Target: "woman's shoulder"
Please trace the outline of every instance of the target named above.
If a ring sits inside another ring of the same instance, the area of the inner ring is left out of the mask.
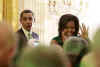
[[[52,39],[53,40],[59,40],[60,38],[61,37],[57,36]]]
[[[55,37],[51,40],[52,45],[53,44],[57,44],[62,46],[63,44],[62,39],[61,41],[61,37],[57,36]]]

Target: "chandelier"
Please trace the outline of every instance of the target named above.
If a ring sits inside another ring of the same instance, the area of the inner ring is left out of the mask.
[[[57,16],[67,13],[72,13],[76,15],[83,14],[85,13],[88,7],[88,0],[48,0],[48,11],[50,15],[59,15]]]

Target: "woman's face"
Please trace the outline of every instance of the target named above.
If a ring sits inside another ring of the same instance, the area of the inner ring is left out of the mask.
[[[62,35],[67,36],[65,37],[73,36],[75,32],[75,26],[74,21],[69,21],[65,26],[64,30],[62,31]]]

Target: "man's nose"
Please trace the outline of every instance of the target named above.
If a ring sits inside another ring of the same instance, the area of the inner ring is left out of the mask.
[[[32,20],[31,22],[28,18],[26,21],[28,24],[32,23]]]

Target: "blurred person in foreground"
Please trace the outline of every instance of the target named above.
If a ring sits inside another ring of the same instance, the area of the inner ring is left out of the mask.
[[[20,58],[17,63],[17,67],[71,67],[68,61],[67,62],[67,58],[66,58],[62,48],[58,46],[46,46],[42,44],[43,45],[40,45],[33,48],[35,49],[29,49],[31,48],[25,49],[25,51]]]
[[[54,37],[51,42],[52,44],[57,45],[63,46],[64,41],[70,37],[71,36],[76,36],[81,37],[87,40],[88,38],[88,30],[84,24],[82,24],[82,28],[79,24],[79,20],[77,16],[70,14],[65,14],[63,15],[62,15],[59,21],[58,26],[58,36]],[[79,34],[79,27],[81,31],[81,34]]]
[[[93,39],[91,47],[92,48],[90,53],[83,58],[81,64],[81,65],[85,65],[80,67],[100,67],[100,28],[98,29],[96,30],[98,31],[96,31],[94,36]]]
[[[81,60],[85,54],[86,55],[88,52],[88,45],[89,45],[87,40],[84,39],[80,37],[78,37],[72,36],[74,37],[69,37],[69,39],[65,40],[64,45],[63,44],[64,51],[69,60],[70,60],[72,67],[80,67],[80,64]]]
[[[19,58],[23,52],[23,49],[28,46],[26,41],[25,41],[23,37],[19,36],[17,36],[18,41],[17,39],[17,45],[16,52],[13,58],[13,62],[11,63],[13,63],[13,67],[16,67],[16,63]],[[26,46],[25,47],[25,45],[26,45]]]
[[[11,26],[5,23],[0,23],[0,67],[11,67],[13,58],[16,52],[17,42],[17,37],[15,33],[13,31]]]
[[[93,45],[92,46],[94,53],[94,58],[95,62],[94,62],[96,65],[96,67],[100,67],[100,28],[99,28],[96,33],[94,37]]]

